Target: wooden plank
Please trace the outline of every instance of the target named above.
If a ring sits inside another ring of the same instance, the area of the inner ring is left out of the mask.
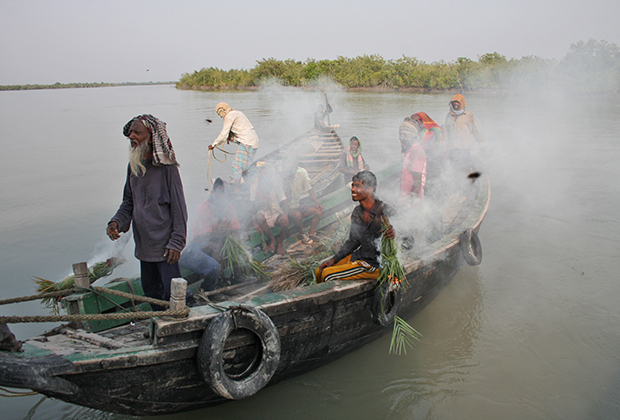
[[[64,334],[71,338],[80,340],[99,346],[109,349],[113,349],[128,348],[119,340],[114,340],[95,334],[84,331],[78,331],[70,329],[65,329]]]

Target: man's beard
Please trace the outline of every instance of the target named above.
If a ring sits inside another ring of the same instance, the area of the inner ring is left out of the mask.
[[[146,173],[146,168],[143,162],[143,157],[147,151],[151,147],[146,141],[135,147],[130,147],[129,163],[131,171],[135,176],[141,177]]]

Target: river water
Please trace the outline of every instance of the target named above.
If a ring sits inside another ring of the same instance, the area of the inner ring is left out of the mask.
[[[465,267],[427,308],[409,321],[424,337],[403,356],[388,355],[389,334],[356,352],[318,370],[267,388],[252,398],[202,410],[161,417],[167,419],[445,419],[620,419],[620,135],[620,103],[617,96],[580,97],[543,94],[530,95],[487,92],[466,95],[468,109],[474,112],[485,137],[482,152],[493,189],[490,210],[480,232],[485,257],[479,267]],[[0,298],[33,294],[35,276],[57,281],[69,273],[72,263],[100,258],[110,246],[103,230],[120,203],[129,146],[120,129],[134,115],[151,113],[166,121],[181,167],[189,210],[196,208],[207,185],[207,147],[222,127],[212,107],[223,100],[248,114],[259,134],[262,154],[299,135],[313,124],[312,113],[324,99],[323,93],[271,87],[255,92],[203,92],[179,91],[169,85],[109,88],[0,92],[0,142],[4,164],[0,165],[0,283]],[[398,127],[404,116],[423,110],[443,124],[450,94],[347,93],[333,88],[328,94],[334,111],[329,117],[343,139],[358,135],[372,170],[390,165],[399,154]],[[131,419],[40,397],[0,398],[4,419]],[[1,315],[48,314],[37,302],[0,307]],[[18,338],[24,339],[54,325],[11,325]],[[114,273],[131,276],[140,270],[128,246],[129,262]],[[213,176],[230,176],[230,160],[213,165]]]

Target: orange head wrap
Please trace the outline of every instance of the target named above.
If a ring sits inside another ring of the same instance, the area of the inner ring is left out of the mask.
[[[464,96],[460,94],[455,94],[449,102],[450,103],[456,101],[460,103],[461,105],[461,109],[464,109],[466,105]]]

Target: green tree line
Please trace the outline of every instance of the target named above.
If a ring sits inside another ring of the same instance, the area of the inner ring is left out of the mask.
[[[172,84],[175,82],[159,82],[139,83],[135,82],[113,83],[98,82],[92,83],[87,82],[81,83],[82,82],[74,83],[63,83],[57,82],[51,85],[39,84],[13,85],[0,85],[0,91],[15,90],[27,90],[50,89],[84,88],[105,87],[122,86],[148,85],[153,84]]]
[[[461,56],[452,62],[441,61],[428,63],[406,56],[393,60],[387,60],[378,55],[364,55],[353,58],[339,57],[334,60],[321,60],[309,59],[305,61],[268,59],[259,60],[251,70],[240,69],[224,70],[213,67],[183,74],[176,86],[181,89],[246,89],[256,87],[273,80],[285,86],[306,87],[319,85],[328,79],[347,88],[374,88],[378,87],[398,89],[414,88],[436,90],[458,89],[463,90],[490,89],[567,89],[580,93],[597,93],[620,92],[620,50],[616,44],[591,39],[586,42],[581,41],[571,45],[567,54],[562,60],[545,59],[537,56],[526,56],[519,59],[509,59],[496,52],[484,54],[475,61]]]

